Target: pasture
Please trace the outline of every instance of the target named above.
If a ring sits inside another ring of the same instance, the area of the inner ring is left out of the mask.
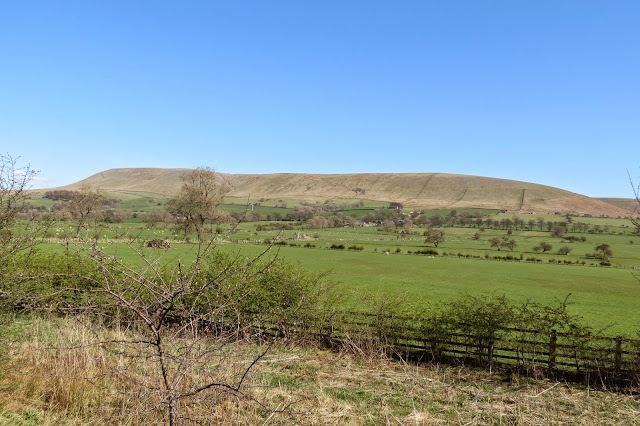
[[[462,295],[503,294],[516,303],[532,301],[554,305],[568,297],[570,313],[583,316],[585,323],[609,335],[624,334],[634,338],[640,329],[640,248],[640,236],[634,233],[628,219],[575,217],[572,222],[590,223],[592,232],[569,232],[574,242],[552,237],[548,230],[536,227],[511,231],[470,227],[444,227],[445,239],[437,248],[426,242],[422,234],[426,228],[415,226],[408,232],[363,226],[317,229],[305,229],[302,222],[257,222],[206,226],[210,237],[218,240],[216,249],[249,257],[261,252],[271,244],[270,255],[277,255],[310,271],[319,272],[329,271],[341,294],[344,308],[365,311],[374,307],[366,301],[374,294],[402,306],[435,304],[454,300]],[[193,258],[197,246],[195,234],[185,234],[171,225],[148,226],[138,218],[107,226],[92,222],[86,236],[120,255],[135,261],[137,255],[125,243],[134,239],[133,247],[143,248],[146,241],[153,239],[168,240],[172,246],[165,255],[165,261]],[[121,200],[121,207],[131,214],[160,209],[166,198],[148,194],[136,195],[120,193],[110,195]],[[71,222],[58,221],[49,229],[40,250],[59,251],[64,238],[71,236],[75,228]],[[292,209],[304,205],[298,200],[264,199],[253,204],[253,213],[284,215]],[[589,256],[599,244],[609,244],[613,253],[609,266],[600,266],[600,260]],[[243,212],[248,209],[246,200],[226,199],[225,209],[230,212]],[[357,208],[343,209],[358,218],[380,206],[373,202]],[[567,217],[559,215],[521,215],[523,220],[563,221]],[[515,240],[514,249],[492,247],[490,240],[504,237]],[[493,210],[482,212],[497,221],[514,215]],[[448,216],[452,210],[442,209],[425,212],[429,216]],[[553,247],[544,253],[534,249],[544,241]],[[457,213],[477,213],[478,209],[458,209]],[[436,250],[438,255],[414,254],[426,250]],[[351,200],[337,200],[336,205],[348,206]],[[563,246],[570,249],[568,254],[557,254]],[[50,200],[36,199],[34,204],[46,204]],[[593,232],[594,225],[601,225],[597,233]],[[284,225],[286,230],[272,229]],[[145,249],[158,254],[157,250]]]

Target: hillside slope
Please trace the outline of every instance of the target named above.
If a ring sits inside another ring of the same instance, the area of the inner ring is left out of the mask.
[[[414,208],[458,208],[471,207],[501,209],[517,212],[556,212],[602,216],[626,216],[626,211],[620,207],[595,199],[553,187],[518,181],[474,176],[438,173],[372,173],[350,174],[221,174],[219,176],[232,186],[231,196],[258,198],[289,198],[305,200],[348,199],[363,199],[389,202],[395,201]],[[85,184],[106,191],[146,192],[175,196],[181,186],[180,175],[189,169],[137,168],[110,169],[63,188],[75,189]]]
[[[640,212],[640,204],[636,199],[632,198],[596,198],[596,199],[612,205],[626,210],[629,212],[636,213]]]

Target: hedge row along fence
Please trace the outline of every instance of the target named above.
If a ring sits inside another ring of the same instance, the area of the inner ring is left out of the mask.
[[[490,369],[505,369],[529,375],[559,378],[572,381],[585,381],[594,386],[611,387],[636,387],[640,385],[640,340],[618,337],[607,337],[595,335],[579,328],[562,332],[555,329],[540,330],[524,328],[498,326],[482,329],[473,324],[444,322],[439,324],[422,323],[413,317],[394,316],[359,312],[338,312],[324,325],[299,323],[262,324],[259,331],[273,336],[307,337],[331,347],[350,348],[359,353],[379,353],[395,358],[417,362],[439,362],[475,366]]]

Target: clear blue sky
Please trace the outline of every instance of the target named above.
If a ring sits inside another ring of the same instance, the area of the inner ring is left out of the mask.
[[[1,0],[0,5],[0,151],[20,157],[41,171],[39,187],[68,184],[105,169],[121,167],[192,167],[207,165],[228,173],[304,172],[309,173],[389,172],[443,172],[498,177],[547,184],[591,196],[632,196],[625,170],[640,177],[640,1],[487,0],[451,1],[304,1],[57,1]]]

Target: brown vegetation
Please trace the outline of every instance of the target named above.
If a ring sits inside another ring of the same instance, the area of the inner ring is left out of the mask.
[[[244,395],[218,391],[211,400],[183,407],[192,420],[213,424],[420,424],[637,424],[640,419],[638,396],[596,391],[589,387],[490,373],[467,368],[436,365],[419,366],[353,355],[345,352],[334,353],[314,348],[275,346],[260,362],[247,378]],[[111,350],[91,345],[93,338],[118,340],[124,336],[126,330],[87,329],[81,322],[35,319],[28,322],[16,321],[11,329],[27,334],[12,342],[10,356],[3,359],[0,377],[0,424],[81,424],[92,423],[142,425],[163,423],[162,413],[148,410],[155,404],[153,392],[144,400],[131,393],[131,378],[137,385],[151,382],[144,360],[129,370],[130,377],[123,381],[116,371],[129,361],[117,351],[117,344]],[[226,347],[225,364],[211,366],[221,378],[232,382],[262,348],[255,344],[240,342]],[[190,372],[185,380],[197,380],[197,372]],[[47,347],[70,347],[67,351],[48,350]]]
[[[613,216],[626,216],[626,210],[603,201],[555,188],[531,183],[475,176],[435,173],[377,173],[373,174],[264,174],[220,174],[220,179],[224,179],[232,188],[228,195],[242,197],[292,198],[304,200],[322,200],[340,198],[365,198],[371,200],[400,203],[409,208],[456,208],[473,207],[499,209],[523,212],[553,212]],[[137,169],[110,169],[63,188],[73,189],[84,183],[108,191],[136,191],[172,195],[178,194],[181,186],[180,176],[189,169],[163,169],[141,168]]]

